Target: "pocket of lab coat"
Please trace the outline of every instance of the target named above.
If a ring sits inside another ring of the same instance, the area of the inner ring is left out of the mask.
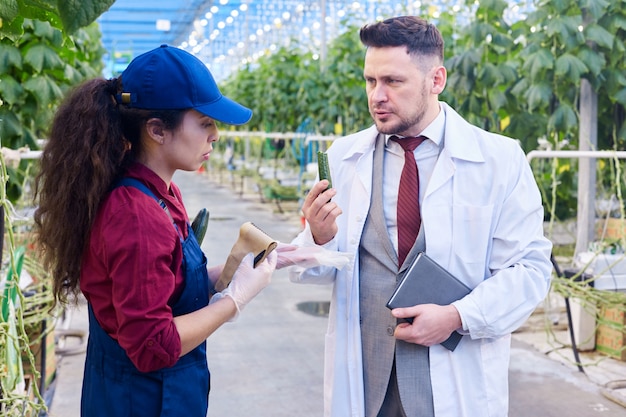
[[[472,277],[476,277],[476,273],[484,271],[488,251],[491,246],[491,231],[493,219],[494,205],[489,205],[483,206],[455,205],[453,208],[453,230],[452,228],[453,240],[452,245],[454,255],[466,270]]]

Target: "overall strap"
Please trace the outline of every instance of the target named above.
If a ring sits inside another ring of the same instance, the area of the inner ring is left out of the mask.
[[[125,177],[117,181],[112,188],[116,188],[120,186],[130,186],[136,188],[141,191],[145,194],[151,197],[161,206],[168,216],[174,224],[174,220],[166,204],[163,200],[158,198],[146,185],[137,179],[129,177]]]

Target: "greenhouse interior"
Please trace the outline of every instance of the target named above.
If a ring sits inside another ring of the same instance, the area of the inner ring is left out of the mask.
[[[626,0],[462,0],[405,1],[383,0],[94,0],[86,2],[41,2],[14,0],[0,6],[0,124],[2,192],[2,239],[0,271],[0,416],[81,416],[81,389],[90,330],[87,303],[78,290],[67,303],[57,300],[52,272],[36,244],[38,196],[46,146],[57,110],[74,89],[91,79],[120,80],[131,61],[165,44],[195,56],[208,69],[223,95],[253,111],[248,122],[233,125],[215,120],[219,137],[199,169],[173,176],[184,198],[189,223],[206,215],[207,239],[199,242],[211,265],[230,258],[247,222],[254,223],[280,247],[307,229],[307,196],[319,181],[321,160],[338,139],[374,126],[363,72],[366,49],[358,37],[362,27],[397,16],[418,16],[435,25],[444,39],[447,80],[439,98],[479,129],[515,139],[524,152],[542,198],[543,234],[552,243],[550,288],[545,298],[512,336],[513,354],[532,351],[540,361],[550,359],[558,371],[541,373],[541,382],[524,385],[545,362],[521,365],[512,355],[510,415],[622,415],[626,406],[626,87]],[[262,294],[269,306],[254,302],[236,323],[227,324],[206,340],[212,380],[209,416],[319,416],[324,415],[324,342],[332,314],[332,287],[291,285],[287,269],[277,270],[270,286]],[[582,392],[577,400],[564,401],[559,387],[566,372],[573,393]],[[531,384],[538,397],[536,409],[526,404]],[[264,378],[275,371],[277,381],[266,382]]]

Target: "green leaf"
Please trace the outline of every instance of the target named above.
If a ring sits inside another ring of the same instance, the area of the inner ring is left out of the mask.
[[[554,15],[548,22],[546,26],[546,33],[550,36],[557,36],[564,42],[573,35],[577,33],[579,27],[582,23],[582,16],[578,15],[573,16],[560,16],[556,17]]]
[[[30,19],[39,21],[48,22],[54,27],[61,29],[62,28],[62,24],[56,9],[56,2],[53,2],[44,0],[35,2],[20,0],[19,3],[20,16],[26,19]]]
[[[63,62],[55,51],[45,44],[37,44],[28,49],[24,57],[24,62],[33,67],[37,72],[41,72],[45,69],[59,68],[63,66]]]
[[[510,63],[505,63],[498,66],[499,71],[504,83],[511,84],[517,79],[518,75],[517,69]]]
[[[11,137],[18,136],[22,133],[22,129],[20,120],[17,117],[15,113],[4,108],[0,106],[0,138],[7,138]]]
[[[22,56],[19,49],[15,46],[4,43],[0,43],[0,74],[9,72],[13,68],[21,69],[22,65]]]
[[[486,23],[477,22],[469,27],[468,33],[472,40],[475,45],[479,45],[484,42],[487,36],[492,30],[492,26]]]
[[[545,108],[549,103],[552,95],[552,91],[547,83],[541,83],[537,84],[534,84],[530,86],[525,96],[528,102],[529,110],[533,111],[533,110],[544,107]]]
[[[591,15],[594,19],[597,19],[607,12],[607,8],[611,3],[607,0],[586,0],[584,5],[582,7],[589,11]]]
[[[530,54],[523,66],[523,68],[529,72],[532,79],[536,79],[540,77],[545,71],[553,68],[554,64],[554,57],[548,49],[543,48],[538,50],[534,53]]]
[[[501,83],[503,79],[497,67],[490,63],[485,63],[479,70],[477,78],[480,83],[487,86],[492,87]]]
[[[99,74],[94,68],[93,66],[88,63],[81,61],[79,61],[75,63],[77,71],[82,75],[84,79],[93,78],[98,76]]]
[[[587,40],[595,43],[599,46],[611,50],[615,37],[609,32],[604,28],[596,24],[591,24],[585,28],[584,34],[585,34]]]
[[[557,58],[555,65],[555,75],[569,78],[572,81],[576,82],[580,79],[582,74],[586,73],[588,70],[587,66],[578,58],[568,53],[566,53]]]
[[[64,95],[58,85],[46,75],[35,75],[35,76],[26,81],[23,85],[24,89],[32,93],[37,99],[40,106],[46,107]]]
[[[626,30],[626,16],[618,15],[611,15],[610,18],[611,18],[609,23],[608,28],[611,32],[616,32],[619,30]]]
[[[571,7],[571,1],[569,0],[550,0],[545,2],[543,2],[548,4],[555,9],[555,11],[559,14],[566,14],[569,10]],[[544,3],[542,6],[545,7]]]
[[[584,47],[586,48],[582,48],[578,54],[578,58],[586,65],[588,69],[594,76],[598,76],[606,65],[606,60],[604,55],[588,47]]]
[[[571,106],[561,103],[557,108],[555,112],[550,116],[548,123],[549,128],[554,129],[558,131],[566,131],[573,128],[577,126],[578,122],[577,116]]]
[[[13,19],[9,21],[2,20],[0,28],[0,40],[3,38],[8,38],[13,42],[17,42],[24,33],[23,25],[24,19],[22,16],[18,16]]]
[[[494,88],[489,89],[487,93],[489,102],[491,108],[497,111],[506,106],[507,104],[507,99],[506,95],[502,91],[497,88],[493,87]]]
[[[68,37],[64,35],[61,29],[53,27],[49,22],[45,21],[45,22],[34,20],[33,23],[33,32],[38,38],[45,39],[49,45],[58,48],[63,48],[64,42],[68,42],[67,47],[70,48],[72,47],[72,38]]]
[[[20,83],[8,74],[2,74],[0,77],[0,99],[6,103],[12,105],[21,102],[21,96],[23,93],[23,89]]]
[[[508,34],[496,33],[492,33],[492,45],[500,47],[506,52],[511,52],[515,45],[513,40]]]
[[[4,24],[10,22],[14,19],[19,15],[19,9],[18,5],[17,0],[3,0],[0,4],[0,19]]]
[[[457,92],[454,94],[457,95],[461,92],[466,95],[471,89],[472,84],[468,77],[464,77],[463,75],[458,72],[453,72],[448,75],[447,81],[447,89]]]
[[[624,87],[626,87],[626,75],[622,70],[618,69],[608,69],[602,72],[606,80],[605,85],[606,90],[610,92],[619,90]]]
[[[477,115],[482,113],[482,102],[481,98],[479,98],[473,95],[472,94],[469,98],[469,111],[472,113]]]
[[[612,96],[613,100],[614,100],[619,103],[623,106],[626,106],[626,88],[623,88],[613,95]]]
[[[516,83],[515,83],[511,89],[511,94],[518,97],[523,97],[527,91],[529,87],[530,83],[530,80],[526,78],[522,78]]]
[[[64,65],[63,69],[51,71],[56,79],[65,81],[71,85],[75,85],[81,82],[85,78],[77,69],[70,65]],[[88,78],[93,78],[92,76]]]

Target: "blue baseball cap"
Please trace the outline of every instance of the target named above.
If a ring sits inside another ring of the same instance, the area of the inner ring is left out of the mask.
[[[252,111],[238,103],[222,95],[212,75],[206,65],[196,57],[181,49],[166,45],[162,45],[157,48],[140,55],[133,59],[121,76],[123,92],[117,96],[118,102],[122,103],[134,108],[154,110],[174,110],[193,109],[215,120],[232,125],[239,125],[247,123],[252,115]]]

